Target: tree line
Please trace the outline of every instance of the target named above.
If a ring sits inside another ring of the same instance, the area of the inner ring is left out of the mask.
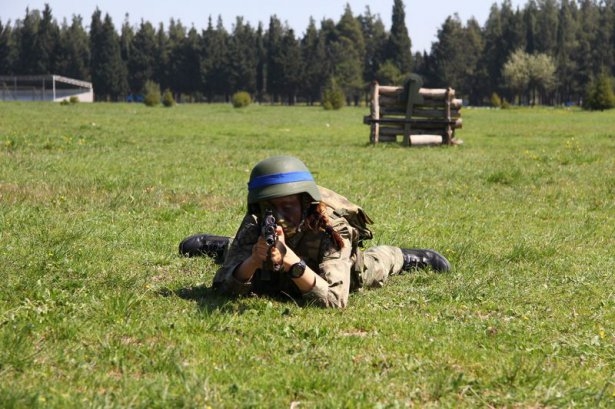
[[[405,6],[402,0],[393,0],[390,28],[387,32],[380,16],[372,14],[369,8],[357,15],[346,5],[339,20],[324,19],[318,23],[310,16],[307,30],[301,35],[272,15],[266,27],[260,21],[255,28],[238,16],[229,32],[220,17],[214,22],[210,15],[205,29],[189,28],[172,18],[166,27],[162,22],[156,27],[146,20],[133,27],[126,18],[118,30],[110,16],[96,8],[86,30],[82,16],[73,15],[72,20],[58,24],[48,3],[42,11],[26,9],[25,17],[12,23],[0,21],[0,75],[28,75],[55,74],[92,81],[97,101],[121,101],[129,95],[142,93],[147,82],[152,81],[169,90],[181,101],[227,101],[234,92],[245,91],[261,102],[293,104],[299,101],[311,104],[320,102],[327,87],[339,87],[350,105],[366,98],[370,83],[399,84],[412,72],[422,75],[426,87],[453,87],[465,102],[474,105],[491,104],[495,98],[513,103],[530,104],[548,104],[577,103],[587,96],[588,88],[600,78],[610,78],[615,72],[615,0],[530,0],[521,8],[514,9],[510,0],[492,4],[484,26],[473,18],[463,23],[456,14],[448,17],[441,26],[429,51],[412,54],[409,31],[405,23]]]

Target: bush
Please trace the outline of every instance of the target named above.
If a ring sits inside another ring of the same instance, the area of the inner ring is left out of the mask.
[[[72,96],[69,98],[69,102],[72,104],[80,103],[79,102],[79,98],[76,96]]]
[[[592,81],[588,87],[586,99],[583,108],[591,110],[600,110],[611,109],[615,107],[615,94],[613,90],[612,79],[607,74],[603,73],[594,81]]]
[[[502,106],[502,101],[498,94],[494,92],[491,96],[490,101],[491,106],[497,108],[501,108]]]
[[[322,105],[325,110],[338,110],[342,108],[344,104],[345,100],[345,95],[341,87],[339,87],[334,79],[331,79],[326,87],[323,92]]]
[[[148,80],[145,84],[144,88],[145,92],[144,102],[146,106],[152,107],[160,104],[161,100],[161,95],[160,88],[159,84],[155,83],[154,81]]]
[[[175,100],[174,100],[172,92],[167,88],[164,92],[162,98],[162,104],[166,107],[171,107],[175,105]]]
[[[236,108],[240,108],[245,107],[251,104],[252,101],[249,93],[244,91],[239,91],[232,95],[232,105]]]

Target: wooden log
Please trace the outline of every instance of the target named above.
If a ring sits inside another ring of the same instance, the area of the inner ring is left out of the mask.
[[[417,146],[440,145],[444,143],[443,137],[442,135],[424,134],[414,134],[410,136],[411,141],[411,145]]]
[[[392,128],[381,126],[380,131],[380,138],[381,138],[387,135],[392,135],[403,136],[405,130],[398,128]],[[416,128],[411,130],[410,135],[419,134],[428,134],[444,136],[445,134],[444,130],[432,129],[424,129]]]
[[[443,99],[446,97],[454,98],[455,94],[455,90],[451,88],[449,93],[449,89],[445,88],[440,89],[438,88],[419,88],[419,94],[425,98],[434,99]],[[404,87],[394,86],[379,86],[379,95],[384,96],[396,98],[405,98],[404,92],[405,93]]]
[[[412,118],[441,118],[445,117],[446,110],[442,109],[420,109],[416,108],[413,113]],[[405,112],[403,109],[396,107],[381,107],[380,112],[380,117],[386,117],[384,116],[393,117],[400,116],[402,119],[405,118]],[[451,109],[450,115],[453,119],[461,117],[461,112],[456,109]]]
[[[406,106],[406,102],[401,99],[396,98],[387,96],[380,95],[378,99],[379,105],[381,107],[398,107],[402,108]],[[423,103],[415,104],[415,108],[424,107],[443,107],[444,100],[424,99]],[[455,107],[457,109],[461,109],[463,106],[463,99],[453,99],[449,102],[451,103],[451,107]]]
[[[371,113],[371,117],[377,120],[380,119],[380,108],[378,95],[380,94],[378,82],[373,81],[372,86],[372,96]],[[372,122],[370,129],[371,129],[370,140],[373,144],[377,144],[379,140],[379,130],[380,126],[379,122]]]
[[[401,117],[399,118],[383,117],[377,120],[372,118],[369,116],[364,116],[363,121],[364,124],[369,124],[378,123],[382,126],[395,127],[403,128],[407,122],[412,126],[417,127],[421,127],[434,128],[438,127],[443,128],[449,125],[454,128],[458,129],[462,127],[463,122],[462,118],[451,118],[450,120],[442,118],[424,119],[419,118],[406,120],[405,118]]]
[[[430,99],[436,99],[455,98],[455,90],[451,88],[445,89],[433,89],[421,88],[419,91],[421,95],[425,98]]]

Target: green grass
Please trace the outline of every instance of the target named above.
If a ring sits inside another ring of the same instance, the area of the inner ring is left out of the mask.
[[[239,110],[220,105],[182,105],[169,109],[123,104],[94,104],[2,103],[0,109],[0,400],[6,408],[159,407],[290,407],[293,401],[306,408],[487,407],[613,407],[615,403],[615,130],[615,112],[585,112],[561,109],[463,110],[464,127],[457,135],[466,142],[460,147],[405,148],[396,144],[368,145],[368,127],[361,124],[367,108],[346,108],[336,113],[308,107],[253,106]],[[393,277],[384,288],[353,293],[347,310],[323,310],[259,298],[231,300],[212,293],[208,287],[217,267],[208,259],[184,259],[176,254],[180,239],[197,231],[233,235],[244,213],[248,172],[256,162],[272,154],[296,154],[308,164],[319,182],[361,203],[376,222],[374,243],[437,248],[451,260],[455,271],[444,275],[422,273]]]

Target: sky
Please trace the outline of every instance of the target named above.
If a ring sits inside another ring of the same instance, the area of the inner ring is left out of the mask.
[[[86,29],[97,6],[101,11],[103,16],[108,13],[119,32],[127,13],[131,25],[138,27],[141,20],[148,21],[156,27],[162,22],[166,28],[171,18],[181,21],[184,26],[206,29],[210,15],[215,25],[220,15],[226,28],[230,31],[237,16],[243,17],[243,21],[256,28],[260,21],[266,29],[271,16],[275,15],[283,23],[287,23],[295,32],[298,37],[302,37],[312,16],[319,28],[322,19],[330,18],[337,22],[343,14],[346,4],[350,5],[353,15],[363,14],[368,6],[373,15],[379,15],[387,30],[390,30],[393,0],[166,0],[160,1],[148,0],[0,0],[0,22],[5,23],[25,18],[26,8],[43,10],[46,3],[50,5],[53,17],[61,24],[64,18],[70,23],[73,15],[80,15],[83,19],[83,24]],[[412,43],[413,52],[431,51],[431,43],[436,41],[437,32],[448,17],[457,13],[464,24],[473,16],[482,27],[488,17],[490,8],[494,4],[501,5],[502,0],[404,0],[407,27]],[[528,0],[512,0],[513,8],[522,8]]]

